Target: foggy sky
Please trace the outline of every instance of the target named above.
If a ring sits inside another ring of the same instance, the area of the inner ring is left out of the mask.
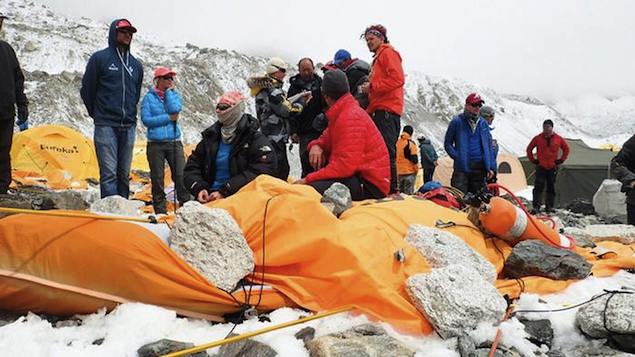
[[[463,79],[469,82],[494,88],[499,92],[534,95],[547,100],[567,99],[586,94],[599,94],[607,96],[635,95],[635,0],[549,0],[525,1],[507,0],[405,1],[391,0],[348,1],[236,0],[232,1],[166,0],[94,0],[87,2],[76,0],[39,0],[57,12],[73,16],[84,16],[108,23],[114,18],[126,17],[143,33],[179,44],[187,42],[200,46],[233,49],[244,53],[267,56],[278,55],[295,64],[300,57],[310,56],[317,62],[327,62],[339,48],[346,48],[355,56],[367,60],[372,59],[364,42],[358,38],[368,24],[381,23],[387,27],[389,40],[401,54],[405,70],[416,70],[431,75]]]

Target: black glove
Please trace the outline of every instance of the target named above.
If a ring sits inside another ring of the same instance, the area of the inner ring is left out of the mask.
[[[555,160],[555,164],[557,165],[561,165],[563,162],[564,161],[560,159],[556,159],[558,160]]]
[[[17,109],[17,118],[24,122],[28,120],[28,107],[25,105],[19,105]]]
[[[540,164],[538,163],[540,162],[536,159],[530,161],[532,162],[532,163],[536,165]]]

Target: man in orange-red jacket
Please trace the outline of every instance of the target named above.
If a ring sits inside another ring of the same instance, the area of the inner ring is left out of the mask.
[[[396,143],[399,137],[400,129],[400,118],[403,113],[404,103],[404,89],[405,79],[400,54],[390,45],[386,35],[386,28],[381,25],[372,25],[366,29],[363,35],[369,49],[374,55],[369,81],[361,87],[363,93],[369,93],[369,105],[367,110],[381,134],[387,147],[390,161],[391,175],[390,189],[391,193],[398,192],[398,180],[396,166]]]
[[[546,183],[546,194],[545,209],[547,213],[553,212],[555,200],[555,183],[558,166],[562,164],[567,158],[569,154],[569,147],[565,139],[560,136],[553,131],[553,121],[548,119],[543,122],[543,132],[537,135],[532,139],[527,147],[526,151],[528,159],[536,165],[535,172],[535,180],[533,192],[533,214],[540,212],[542,201],[542,194]],[[534,156],[533,151],[535,147],[537,152],[537,157]],[[558,157],[561,150],[563,155]]]
[[[359,200],[385,197],[389,190],[390,178],[390,168],[387,150],[383,144],[381,135],[369,116],[358,104],[354,97],[350,93],[348,81],[346,75],[340,69],[333,69],[326,72],[323,79],[321,91],[324,99],[329,108],[325,112],[328,122],[328,127],[319,138],[309,143],[309,161],[316,171],[308,174],[305,178],[294,183],[310,185],[322,194],[335,182],[341,183],[348,187],[353,200]]]

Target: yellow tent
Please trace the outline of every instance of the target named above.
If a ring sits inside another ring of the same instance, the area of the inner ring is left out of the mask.
[[[498,183],[508,188],[513,192],[517,192],[526,188],[527,186],[527,182],[525,174],[521,164],[517,157],[509,154],[499,153],[497,160],[498,168],[497,173]],[[438,159],[438,165],[435,170],[434,176],[433,178],[446,186],[451,186],[450,183],[453,171],[453,160],[448,156]]]
[[[147,160],[147,152],[146,148],[147,146],[147,141],[137,141],[134,146],[133,153],[133,157],[131,167],[132,170],[137,170],[146,172],[150,172],[149,164]]]
[[[99,170],[93,142],[72,128],[60,125],[43,125],[18,133],[14,136],[11,151],[12,174],[17,181],[24,181],[28,178],[38,178],[38,181],[45,182],[50,188],[71,188],[84,187],[86,178],[99,179]]]

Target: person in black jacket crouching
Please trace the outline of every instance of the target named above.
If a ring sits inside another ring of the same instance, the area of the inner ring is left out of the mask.
[[[226,92],[219,100],[215,110],[219,120],[202,133],[203,138],[189,157],[184,170],[184,182],[186,187],[199,202],[204,203],[230,196],[261,174],[275,175],[277,168],[276,155],[268,138],[259,131],[258,120],[249,114],[245,113],[245,98],[238,92]]]

